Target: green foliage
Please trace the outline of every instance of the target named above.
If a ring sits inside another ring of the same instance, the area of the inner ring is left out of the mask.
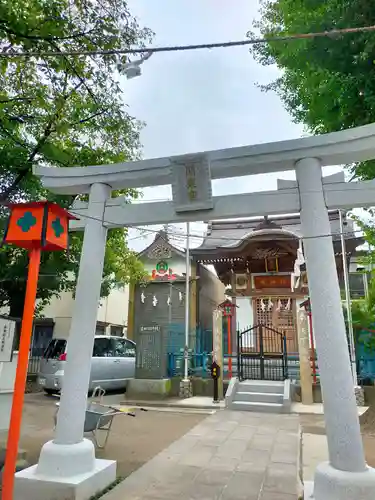
[[[324,37],[278,42],[271,42],[252,46],[251,52],[257,61],[264,65],[276,64],[283,73],[277,80],[263,87],[265,91],[275,91],[280,97],[295,122],[303,123],[309,131],[318,134],[342,130],[375,122],[375,37],[373,33],[354,33]],[[254,23],[254,27],[266,38],[302,33],[321,32],[347,28],[370,26],[375,24],[375,10],[371,2],[363,0],[261,0],[261,21]],[[352,309],[353,323],[357,334],[362,329],[374,329],[375,307],[375,278],[370,283],[369,296],[367,300],[353,302]],[[375,178],[375,161],[374,160],[350,166],[353,173],[358,177],[366,180]],[[375,226],[373,222],[367,223],[355,217],[358,225],[363,231],[366,242],[375,249]],[[371,335],[357,340],[365,342],[368,348],[375,349],[375,336]],[[375,252],[371,251],[364,258],[364,264],[375,263]],[[255,36],[250,31],[248,36]],[[369,210],[371,216],[375,215]]]
[[[364,344],[367,351],[375,351],[375,336],[374,332],[375,328],[375,281],[372,279],[369,296],[367,299],[352,301],[352,311],[353,329],[355,334],[356,342]]]
[[[64,167],[112,163],[139,158],[139,131],[141,124],[127,113],[119,81],[127,58],[113,55],[97,56],[78,55],[63,57],[34,57],[13,59],[1,58],[0,64],[0,201],[33,200],[47,198],[68,207],[74,201],[72,197],[55,196],[46,192],[32,173],[33,166]],[[48,0],[3,0],[0,4],[0,51],[5,52],[16,50],[33,52],[74,50],[79,51],[123,49],[149,41],[152,32],[139,26],[135,18],[131,16],[125,0]],[[72,234],[69,255],[54,252],[43,255],[38,293],[39,298],[45,302],[62,291],[74,288],[82,240],[82,234]],[[143,276],[143,270],[134,253],[129,250],[126,243],[126,230],[116,229],[109,232],[103,281],[102,293],[107,294],[116,283],[125,283]],[[26,252],[15,248],[5,247],[0,250],[0,306],[9,305],[14,315],[19,315],[22,310],[27,260]],[[116,194],[127,194],[130,200],[140,195],[132,189]],[[6,209],[0,212],[0,223],[3,228]]]
[[[251,50],[256,59],[264,65],[275,64],[283,71],[282,76],[264,88],[278,93],[294,120],[303,124],[314,133],[322,133],[331,132],[375,122],[375,38],[373,33],[356,33],[311,39],[304,39],[255,45]],[[345,28],[375,25],[375,10],[370,2],[363,0],[261,0],[261,21],[253,25],[266,37],[302,33],[319,32]],[[369,161],[352,167],[356,174],[363,179],[375,179],[375,161]]]
[[[375,350],[375,336],[373,331],[368,334],[360,333],[365,330],[375,330],[375,273],[372,271],[368,289],[368,298],[352,302],[352,312],[353,326],[357,334],[357,340],[365,344],[366,348],[371,350]],[[359,261],[366,269],[375,269],[375,225],[372,210],[370,210],[371,219],[370,222],[365,222],[360,218],[353,215],[352,216],[356,223],[362,231],[365,239],[369,246],[369,250],[363,253]]]

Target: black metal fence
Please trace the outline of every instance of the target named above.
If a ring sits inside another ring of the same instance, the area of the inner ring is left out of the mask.
[[[288,378],[288,367],[286,337],[283,333],[261,324],[238,332],[238,357],[237,361],[239,380],[249,379],[258,380],[284,380]]]

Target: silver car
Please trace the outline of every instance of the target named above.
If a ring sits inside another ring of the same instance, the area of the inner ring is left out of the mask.
[[[95,338],[91,368],[89,391],[93,391],[96,386],[99,386],[106,390],[126,389],[127,381],[135,376],[135,366],[136,348],[135,343],[127,339],[121,337],[109,336],[96,336]],[[67,340],[55,338],[51,340],[43,355],[40,365],[40,370],[38,376],[38,384],[48,394],[56,393],[61,391],[66,361],[66,356]]]

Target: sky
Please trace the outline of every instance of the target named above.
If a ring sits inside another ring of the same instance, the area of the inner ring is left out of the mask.
[[[275,93],[261,91],[257,84],[265,84],[274,80],[279,74],[277,67],[264,67],[255,62],[246,46],[208,50],[164,53],[156,53],[142,65],[142,75],[130,80],[122,79],[121,85],[129,113],[146,124],[140,135],[143,146],[143,158],[159,157],[297,138],[306,135],[302,126],[293,122]],[[128,4],[132,14],[138,18],[140,25],[146,26],[154,32],[153,46],[175,45],[242,40],[246,38],[246,32],[252,28],[253,20],[259,18],[259,0],[237,0],[230,2],[226,0],[129,0]],[[293,178],[293,172],[275,174],[268,174],[213,181],[213,194],[218,195],[260,191],[276,189],[276,178]],[[129,246],[138,252],[151,243],[158,228],[153,226],[150,232],[140,232],[133,229],[129,231]],[[163,200],[172,198],[169,185],[144,189],[144,200],[157,199]],[[192,235],[204,234],[205,227],[203,223],[191,224]],[[338,171],[338,167],[325,168],[324,176]],[[191,247],[200,245],[201,239],[194,236],[191,240]],[[186,233],[185,225],[175,226],[177,232]],[[175,239],[175,243],[185,246],[184,237]]]

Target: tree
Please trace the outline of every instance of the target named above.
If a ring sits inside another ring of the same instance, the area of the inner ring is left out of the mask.
[[[295,121],[305,124],[310,131],[317,134],[336,131],[375,122],[375,62],[374,58],[375,38],[374,33],[354,33],[321,38],[304,39],[255,45],[251,50],[255,58],[264,65],[276,64],[282,71],[282,75],[264,89],[276,91]],[[261,0],[261,21],[253,24],[264,37],[277,36],[300,33],[319,32],[350,27],[370,26],[375,24],[375,10],[369,1],[361,0]],[[370,161],[351,167],[357,176],[363,179],[375,179],[375,161]]]
[[[98,164],[105,164],[138,158],[140,123],[127,113],[119,82],[128,57],[108,54],[99,56],[82,55],[50,57],[0,58],[0,202],[25,200],[50,199],[68,207],[75,201],[73,197],[54,196],[43,189],[39,181],[31,172],[35,165],[65,168]],[[46,52],[109,50],[125,49],[135,45],[140,46],[150,39],[152,33],[147,29],[141,28],[129,12],[126,0],[31,0],[25,3],[21,0],[3,0],[0,4],[0,50],[6,54],[15,50],[37,53]],[[47,253],[43,256],[37,296],[45,302],[62,291],[74,288],[83,234],[72,234],[69,255],[58,253]],[[124,283],[143,276],[143,269],[135,254],[128,249],[125,239],[126,230],[117,229],[109,231],[104,270],[102,292],[105,296],[116,283]],[[0,251],[0,306],[9,306],[11,315],[21,316],[25,287],[27,256],[25,252],[17,248],[3,247]],[[114,195],[125,194],[130,200],[139,196],[137,191],[130,189]],[[0,215],[0,226],[4,226],[6,211],[3,205]]]

